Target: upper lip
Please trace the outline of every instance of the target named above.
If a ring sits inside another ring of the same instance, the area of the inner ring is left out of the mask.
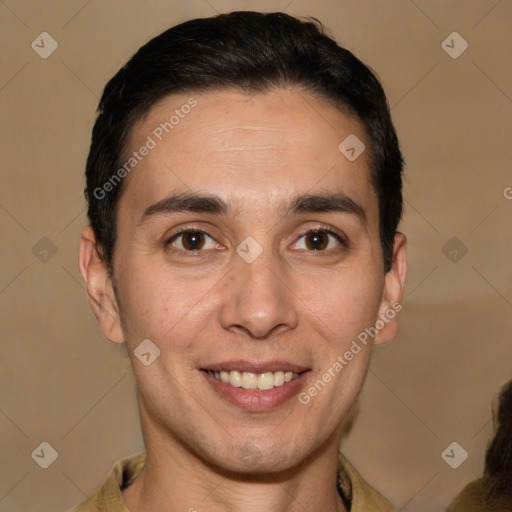
[[[226,371],[228,372],[237,370],[243,372],[248,372],[257,374],[266,372],[289,371],[296,373],[300,373],[309,369],[308,367],[288,362],[275,360],[264,362],[253,362],[245,360],[231,360],[222,362],[209,364],[202,367],[201,370],[210,370],[215,372]]]

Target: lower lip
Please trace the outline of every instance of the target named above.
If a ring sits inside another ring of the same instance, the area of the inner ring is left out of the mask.
[[[203,370],[202,372],[206,379],[217,393],[223,398],[242,409],[250,411],[265,411],[273,409],[281,405],[297,394],[307,378],[310,370],[300,373],[298,377],[277,387],[267,390],[262,391],[246,390],[240,387],[235,387],[220,380],[209,374]]]

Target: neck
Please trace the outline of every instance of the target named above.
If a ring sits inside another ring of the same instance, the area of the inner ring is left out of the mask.
[[[276,473],[268,472],[256,474],[234,473],[203,459],[168,433],[155,428],[141,417],[146,448],[146,464],[132,485],[121,492],[130,512],[144,512],[152,509],[161,512],[198,512],[205,510],[212,512],[259,512],[263,510],[274,512],[347,512],[336,489],[338,470],[338,454],[339,438],[333,439],[304,459],[297,465]]]

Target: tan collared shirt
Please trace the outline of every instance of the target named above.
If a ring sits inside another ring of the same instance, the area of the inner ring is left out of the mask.
[[[135,480],[145,463],[147,453],[143,452],[121,460],[116,463],[99,491],[69,512],[129,512],[122,496],[121,490],[129,486]],[[350,512],[398,512],[395,507],[377,491],[368,484],[340,452],[338,459],[338,492],[349,506]]]

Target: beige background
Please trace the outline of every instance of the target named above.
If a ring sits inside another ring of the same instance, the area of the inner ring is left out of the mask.
[[[240,9],[281,10],[297,15],[312,15],[325,22],[336,38],[375,70],[386,89],[407,163],[405,190],[406,212],[402,228],[409,238],[409,275],[399,338],[375,352],[355,427],[343,444],[344,452],[366,478],[405,512],[441,511],[461,487],[481,472],[486,441],[491,432],[490,407],[493,395],[512,375],[510,332],[512,325],[512,202],[504,194],[512,185],[511,160],[512,78],[512,2],[504,0],[426,0],[252,1],[218,0],[168,1],[0,0],[2,64],[0,72],[1,166],[0,214],[2,258],[0,272],[1,344],[0,367],[0,512],[64,511],[98,489],[115,461],[143,449],[132,377],[125,362],[124,349],[104,341],[90,309],[76,265],[79,230],[86,224],[83,173],[98,99],[105,83],[140,45],[166,28],[187,19]],[[441,452],[455,440],[469,453],[469,458],[455,471],[442,460]],[[30,454],[45,440],[58,452],[58,459],[45,471],[35,463]],[[442,41],[455,30],[470,44],[460,58],[452,59],[441,47]],[[30,46],[42,31],[47,31],[59,44],[57,51],[44,60]],[[442,249],[453,236],[458,238],[457,246]],[[38,242],[46,236],[58,250],[53,256],[48,241]],[[463,243],[468,252],[457,262],[449,260],[460,256]]]

